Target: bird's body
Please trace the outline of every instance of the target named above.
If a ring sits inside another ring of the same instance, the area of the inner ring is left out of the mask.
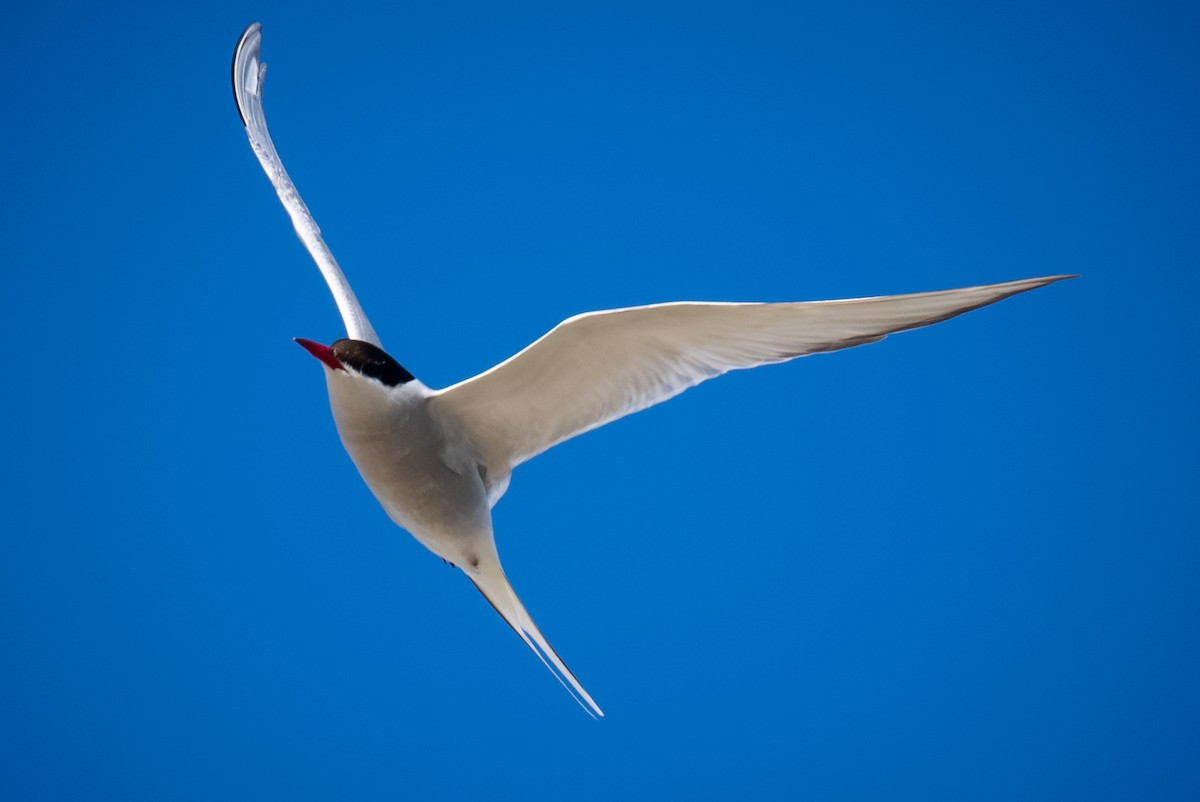
[[[392,388],[345,370],[327,370],[326,377],[331,409],[340,439],[362,477],[391,519],[436,555],[468,572],[486,559],[496,559],[492,534],[487,474],[479,455],[462,440],[451,423],[431,415],[432,392],[416,379]]]
[[[392,389],[345,371],[329,370],[326,375],[331,407],[340,439],[367,484],[392,519],[440,557],[452,563],[467,565],[478,550],[478,541],[491,535],[486,490],[477,468],[478,458],[450,436],[429,413],[429,390],[412,382]]]
[[[267,131],[261,96],[265,66],[260,64],[261,28],[256,22],[245,31],[234,54],[234,92],[252,147],[330,288],[350,336],[327,346],[303,339],[297,341],[324,364],[331,409],[342,442],[362,477],[391,519],[435,554],[462,570],[510,625],[588,711],[599,717],[601,710],[540,633],[504,575],[493,538],[491,508],[507,490],[513,468],[560,442],[665,400],[705,380],[727,372],[878,341],[888,334],[929,325],[1069,276],[1053,276],[935,292],[833,301],[767,304],[682,302],[588,313],[568,319],[515,356],[477,376],[443,390],[429,389],[387,354],[284,169]]]
[[[475,448],[453,406],[438,403],[440,395],[412,377],[376,346],[356,340],[341,340],[328,347],[305,339],[298,342],[324,363],[331,408],[341,441],[364,480],[390,518],[437,556],[462,570],[506,621],[589,711],[602,716],[602,712],[538,630],[504,574],[495,545],[491,522],[491,507],[507,487],[509,471],[490,470],[480,450]]]

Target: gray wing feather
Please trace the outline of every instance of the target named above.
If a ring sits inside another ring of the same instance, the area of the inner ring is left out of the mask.
[[[435,412],[451,418],[492,469],[507,470],[564,440],[673,397],[684,390],[723,373],[878,341],[888,334],[929,325],[1070,276],[1055,276],[945,291],[847,300],[765,304],[717,303],[673,303],[595,312],[572,317],[514,356],[482,374],[441,391],[430,401]]]

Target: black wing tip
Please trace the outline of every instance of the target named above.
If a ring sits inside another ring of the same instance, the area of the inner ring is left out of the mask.
[[[261,23],[255,21],[247,26],[239,38],[232,60],[231,78],[235,101],[243,126],[248,125],[242,106],[239,88],[239,74],[242,70],[240,68],[245,62],[247,58],[257,58],[261,51]]]

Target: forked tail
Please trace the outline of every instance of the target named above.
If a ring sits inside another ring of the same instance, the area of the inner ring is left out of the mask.
[[[487,600],[556,677],[578,703],[594,718],[603,717],[603,712],[543,636],[519,599],[498,563],[489,565],[485,562],[479,569],[479,573],[466,573]]]

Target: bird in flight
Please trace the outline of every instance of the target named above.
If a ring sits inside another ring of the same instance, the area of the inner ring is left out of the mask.
[[[724,373],[879,341],[888,334],[926,326],[1072,276],[1059,275],[935,292],[841,300],[787,303],[677,302],[585,313],[569,318],[517,354],[481,374],[439,391],[427,387],[387,353],[284,167],[269,134],[262,101],[266,65],[261,60],[261,24],[253,23],[243,32],[235,51],[232,76],[235,100],[251,146],[301,239],[322,273],[343,319],[347,336],[327,346],[304,338],[296,341],[322,363],[333,416],[342,443],[362,477],[390,518],[436,555],[463,571],[497,612],[593,717],[604,713],[538,629],[505,576],[494,541],[490,510],[506,491],[514,468],[561,442],[668,399],[704,381]]]

